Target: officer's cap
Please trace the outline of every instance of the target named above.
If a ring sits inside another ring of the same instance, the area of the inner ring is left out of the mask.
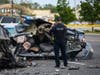
[[[57,21],[62,21],[62,18],[61,17],[57,17],[56,20]]]

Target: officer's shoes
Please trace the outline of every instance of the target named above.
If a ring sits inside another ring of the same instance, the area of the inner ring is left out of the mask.
[[[58,72],[60,71],[60,68],[55,68],[55,71]]]
[[[55,70],[56,72],[60,71],[60,67],[59,66],[55,66]]]
[[[66,66],[61,66],[61,69],[66,69],[68,67]]]
[[[53,66],[56,68],[60,68],[60,66]]]

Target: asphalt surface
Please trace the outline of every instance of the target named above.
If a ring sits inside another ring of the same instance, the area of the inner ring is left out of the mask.
[[[37,64],[36,66],[26,67],[28,68],[14,69],[6,70],[6,69],[0,72],[0,75],[100,75],[100,35],[94,34],[86,34],[86,38],[88,42],[90,42],[94,50],[94,54],[92,59],[88,60],[86,60],[80,59],[80,60],[75,62],[69,61],[69,65],[68,63],[69,66],[79,67],[79,70],[69,70],[69,67],[68,67],[65,69],[60,69],[60,71],[58,72],[56,72],[54,67],[55,65],[55,64],[54,60],[43,60],[45,59],[39,60],[34,60],[33,62],[37,63]],[[92,68],[89,66],[93,66]],[[97,65],[99,66],[96,66]]]

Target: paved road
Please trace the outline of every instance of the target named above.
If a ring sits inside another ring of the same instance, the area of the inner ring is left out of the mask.
[[[92,69],[87,67],[90,65],[99,65],[100,67],[100,35],[88,34],[87,33],[86,38],[88,41],[89,42],[91,43],[94,50],[94,55],[93,59],[89,60],[79,60],[78,63],[73,62],[69,62],[69,66],[77,66],[81,68],[78,70],[68,70],[68,68],[64,69],[62,69],[58,72],[55,72],[54,63],[55,65],[54,60],[33,60],[38,64],[35,68],[34,66],[21,69],[17,69],[9,70],[2,71],[1,70],[0,75],[100,75],[100,68],[96,69],[98,68],[92,68]]]
[[[99,35],[97,34],[90,34],[86,35],[86,38],[88,42],[90,42],[94,50],[94,56],[92,60],[91,61],[90,59],[91,63],[96,64],[100,64],[100,33]]]

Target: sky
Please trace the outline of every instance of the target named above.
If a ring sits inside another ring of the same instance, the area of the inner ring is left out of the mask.
[[[34,2],[32,3],[36,2],[40,4],[40,5],[51,4],[55,5],[56,6],[58,0],[27,0],[25,1]],[[80,4],[80,1],[85,1],[83,0],[67,0],[69,1],[69,5],[72,7],[74,7],[78,4]],[[23,1],[21,0],[16,0],[19,1]],[[24,1],[26,0],[22,0]]]

